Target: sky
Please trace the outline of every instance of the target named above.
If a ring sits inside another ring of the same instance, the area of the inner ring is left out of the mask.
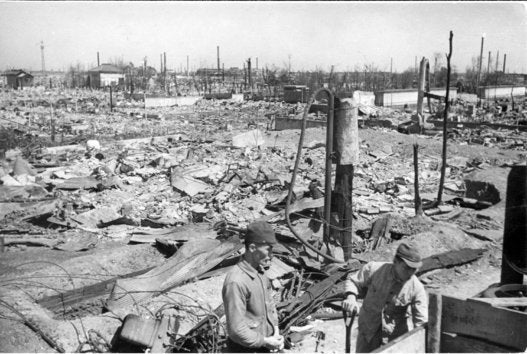
[[[463,72],[480,53],[481,37],[485,36],[483,54],[483,71],[487,68],[488,52],[491,50],[492,68],[498,51],[501,71],[505,52],[507,72],[527,73],[527,2],[257,2],[182,2],[178,1],[144,2],[96,2],[68,1],[64,2],[12,1],[0,1],[0,71],[9,68],[41,70],[41,56],[40,41],[44,43],[45,69],[61,70],[78,63],[88,69],[97,65],[97,51],[103,64],[118,59],[140,66],[145,56],[149,64],[159,70],[161,53],[166,52],[168,69],[185,69],[188,54],[191,69],[202,67],[216,68],[216,47],[220,46],[220,61],[226,67],[242,67],[245,60],[251,58],[254,67],[258,58],[258,67],[286,67],[290,62],[291,70],[325,70],[346,71],[372,64],[379,69],[389,71],[392,60],[394,73],[414,67],[415,58],[427,57],[433,64],[434,53],[438,53],[445,66],[449,43],[449,31],[453,31],[453,46],[452,63],[458,72]]]

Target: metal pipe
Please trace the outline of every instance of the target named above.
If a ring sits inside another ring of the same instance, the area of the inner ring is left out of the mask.
[[[332,185],[331,181],[332,161],[334,131],[334,95],[329,89],[323,89],[328,95],[328,109],[327,120],[326,143],[326,154],[325,177],[325,191],[324,218],[325,218],[323,239],[327,242],[330,238],[331,227],[330,223],[331,217],[331,203]],[[317,90],[314,97],[316,98],[316,93],[321,90]]]
[[[297,172],[300,161],[307,119],[308,112],[316,97],[320,92],[325,91],[328,95],[329,102],[328,103],[328,130],[333,131],[333,124],[334,96],[332,92],[325,88],[320,88],[314,93],[305,109],[302,121],[302,126],[296,158],[286,202],[285,213],[285,218],[289,228],[293,234],[303,245],[327,260],[336,263],[344,263],[344,262],[321,252],[303,239],[294,228],[290,219],[290,206]],[[327,206],[329,206],[329,210],[330,212],[331,200],[331,163],[329,163],[329,169],[326,168],[326,186],[328,185],[328,179],[329,181],[329,193],[326,192],[325,201],[325,212],[324,218],[325,230],[330,228],[329,219],[325,219],[331,214],[326,213],[328,211]],[[331,158],[331,152],[328,156],[327,150],[332,149],[333,136],[331,131],[331,147],[327,141],[326,152],[326,156]],[[328,166],[327,160],[326,162],[326,167]],[[329,178],[327,177],[329,170]]]

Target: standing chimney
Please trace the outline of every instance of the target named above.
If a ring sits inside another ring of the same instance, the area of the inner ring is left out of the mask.
[[[496,60],[496,67],[495,71],[497,72],[498,71],[499,57],[499,51],[497,51]]]
[[[503,65],[503,73],[505,73],[506,63],[506,54],[504,54]]]
[[[97,52],[97,66],[100,66],[99,52]]]
[[[187,62],[186,73],[188,77],[189,74],[189,57],[187,54]]]
[[[217,46],[217,68],[218,72],[221,70],[220,65],[220,48],[221,47]]]

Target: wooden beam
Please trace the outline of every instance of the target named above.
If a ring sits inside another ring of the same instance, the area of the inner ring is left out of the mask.
[[[372,353],[426,353],[426,324],[421,326],[417,327],[401,336],[376,349]]]
[[[471,336],[484,339],[497,344],[513,348],[516,351],[524,351],[527,346],[527,336],[525,336],[525,331],[527,327],[527,314],[517,311],[501,308],[494,307],[481,301],[473,300],[463,300],[447,296],[442,296],[442,331]]]
[[[438,100],[445,100],[445,97],[443,96],[438,95],[428,92],[424,92],[424,97],[430,98]]]
[[[498,297],[494,298],[471,298],[471,300],[474,300],[483,302],[495,307],[512,307],[523,306],[527,307],[527,297]]]
[[[441,353],[441,346],[440,348],[441,341],[441,328],[442,306],[442,299],[440,294],[434,293],[433,292],[429,294],[429,304],[428,311],[429,315],[427,337],[427,344],[426,353]]]

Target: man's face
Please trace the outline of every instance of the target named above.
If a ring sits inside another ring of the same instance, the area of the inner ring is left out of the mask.
[[[416,272],[418,268],[413,268],[408,266],[404,261],[398,258],[395,258],[394,265],[395,274],[397,278],[400,282],[405,282],[409,280]]]
[[[267,244],[263,244],[257,243],[259,244],[251,244],[251,250],[253,251],[253,255],[254,259],[258,266],[261,271],[269,269],[271,264],[272,256],[272,245]]]

